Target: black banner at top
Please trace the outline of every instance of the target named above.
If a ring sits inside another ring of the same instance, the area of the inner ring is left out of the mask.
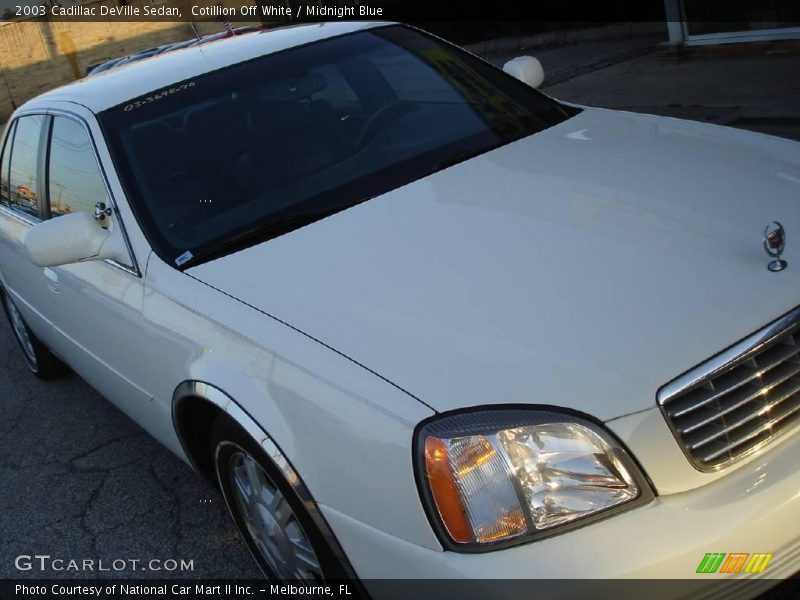
[[[1,0],[3,20],[39,19],[77,21],[206,21],[223,20],[264,24],[345,20],[388,20],[415,24],[436,23],[539,23],[550,29],[553,24],[594,25],[616,22],[634,22],[676,20],[747,24],[748,28],[800,24],[800,3],[795,0],[773,0],[768,3],[756,0],[533,0],[385,0],[55,0]]]

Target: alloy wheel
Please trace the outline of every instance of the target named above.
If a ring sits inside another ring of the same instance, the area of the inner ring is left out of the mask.
[[[292,579],[321,581],[323,577],[319,561],[309,539],[286,498],[254,458],[245,452],[237,450],[230,456],[228,473],[238,509],[248,532],[259,551],[269,566],[280,579]]]

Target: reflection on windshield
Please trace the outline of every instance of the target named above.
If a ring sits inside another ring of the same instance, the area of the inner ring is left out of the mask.
[[[420,178],[446,166],[536,132],[564,120],[569,114],[558,104],[468,54],[400,25],[350,34],[248,61],[139,97],[103,113],[101,120],[120,174],[126,182],[135,209],[157,253],[176,266],[189,266],[286,232]]]

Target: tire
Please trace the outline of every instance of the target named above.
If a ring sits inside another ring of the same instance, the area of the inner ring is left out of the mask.
[[[0,290],[4,310],[15,339],[27,366],[34,375],[43,380],[52,380],[64,374],[67,370],[66,366],[56,357],[50,351],[31,331],[9,294],[4,290]]]
[[[214,423],[211,434],[211,449],[216,478],[230,513],[248,548],[264,574],[269,580],[298,580],[314,583],[325,581],[350,579],[347,569],[337,558],[325,536],[312,519],[306,506],[280,470],[261,447],[239,426],[223,413]]]

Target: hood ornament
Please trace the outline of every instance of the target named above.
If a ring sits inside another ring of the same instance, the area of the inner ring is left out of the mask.
[[[774,259],[768,265],[768,269],[773,272],[781,271],[786,268],[788,263],[784,260],[780,258],[785,248],[785,242],[786,238],[785,231],[780,222],[775,221],[765,227],[764,231],[763,242],[764,249],[768,255]]]

